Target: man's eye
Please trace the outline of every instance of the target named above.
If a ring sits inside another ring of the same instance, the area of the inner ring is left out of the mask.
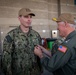
[[[24,16],[24,18],[28,18],[28,16]]]

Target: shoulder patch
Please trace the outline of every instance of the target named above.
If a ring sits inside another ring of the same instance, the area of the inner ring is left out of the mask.
[[[12,38],[8,35],[6,36],[7,42],[11,43],[9,42],[12,42]]]
[[[65,46],[60,45],[58,48],[58,50],[64,53],[67,51],[67,47]]]

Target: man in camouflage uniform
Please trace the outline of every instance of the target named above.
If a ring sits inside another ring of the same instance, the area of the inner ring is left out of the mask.
[[[24,8],[22,8],[19,12],[18,16],[19,15],[20,26],[14,29],[7,33],[7,34],[4,40],[3,45],[3,51],[2,64],[2,68],[5,75],[40,75],[41,71],[41,66],[39,61],[40,61],[38,57],[33,53],[34,47],[35,46],[39,44],[40,44],[41,40],[41,39],[40,35],[36,31],[32,29],[30,25],[32,21],[32,16],[34,16],[36,15],[32,13],[30,9]]]

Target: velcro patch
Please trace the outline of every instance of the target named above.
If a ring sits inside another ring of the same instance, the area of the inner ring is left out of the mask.
[[[67,51],[67,47],[65,46],[60,45],[58,49],[60,51],[64,53]]]
[[[6,36],[7,42],[11,43],[12,42],[12,38],[8,35]]]

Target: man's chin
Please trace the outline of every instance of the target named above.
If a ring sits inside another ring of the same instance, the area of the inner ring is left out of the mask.
[[[32,26],[25,26],[26,28],[30,28]]]

